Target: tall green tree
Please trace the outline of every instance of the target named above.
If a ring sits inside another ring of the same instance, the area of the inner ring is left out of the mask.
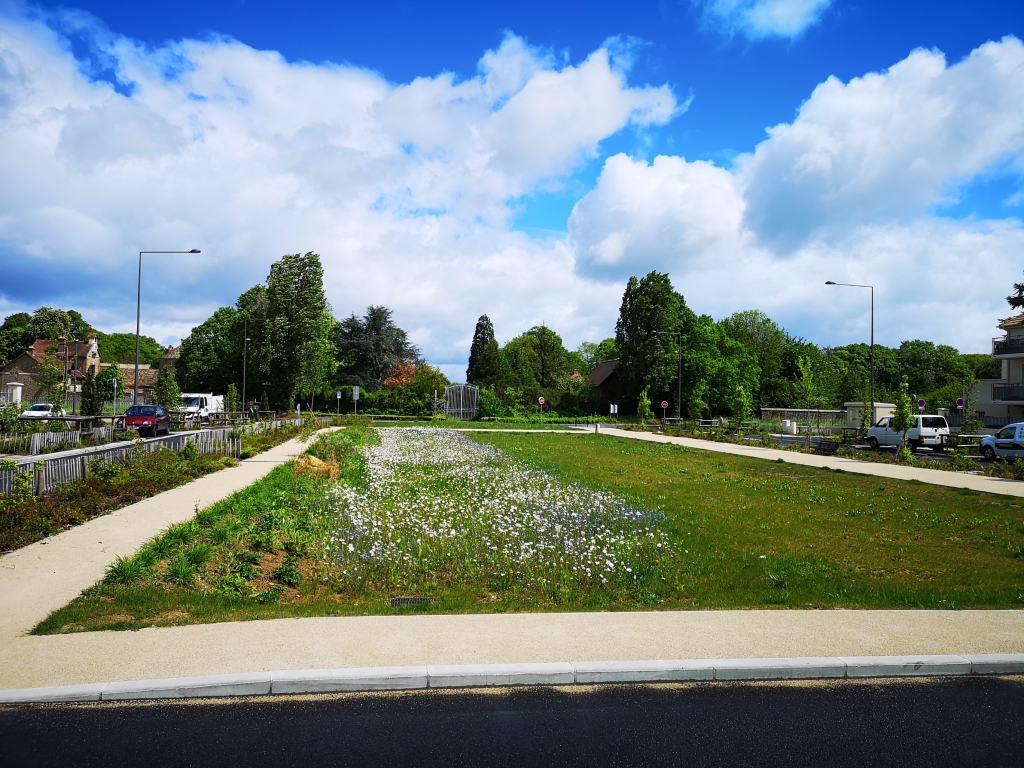
[[[54,340],[62,336],[69,339],[71,332],[71,320],[67,312],[61,309],[43,306],[33,312],[31,320],[31,327],[33,338]]]
[[[755,408],[785,406],[790,399],[791,382],[785,375],[786,352],[792,342],[790,335],[764,313],[757,310],[749,310],[735,313],[719,323],[728,337],[742,344],[756,356],[759,369],[759,385],[756,391],[750,393]]]
[[[115,363],[104,368],[96,375],[96,385],[99,397],[102,402],[109,401],[119,401],[125,398],[124,378],[119,366]]]
[[[334,324],[323,288],[323,270],[318,253],[308,252],[304,254],[287,254],[272,265],[267,280],[266,300],[268,316],[277,320],[267,323],[266,337],[269,343],[271,376],[265,384],[272,406],[288,407],[296,397],[324,393],[334,368],[334,350],[330,339]]]
[[[67,381],[64,369],[64,361],[57,356],[57,344],[51,344],[45,351],[41,360],[37,361],[35,372],[36,378],[40,385],[40,389],[51,403],[61,406],[65,403],[67,388]]]
[[[640,392],[647,388],[655,397],[666,396],[676,383],[678,363],[677,352],[678,336],[670,335],[682,331],[681,298],[674,290],[667,274],[653,271],[641,279],[630,277],[625,289],[616,326],[615,343],[619,351],[619,377],[625,398],[634,405],[638,402]]]
[[[480,357],[485,347],[491,342],[495,341],[494,330],[489,317],[485,314],[478,319],[474,332],[470,351],[466,376],[467,383],[476,384],[478,372],[477,368]]]
[[[226,393],[228,385],[241,380],[242,354],[240,313],[233,307],[221,307],[209,318],[198,326],[194,327],[191,332],[182,342],[176,369],[177,377],[185,392],[210,392],[218,394]]]
[[[134,363],[136,338],[134,333],[111,333],[97,332],[97,344],[101,359],[105,363]],[[165,348],[152,337],[140,336],[139,341],[140,363],[152,364],[163,355]]]
[[[176,409],[180,407],[182,402],[182,394],[177,383],[174,370],[170,367],[165,366],[159,370],[156,383],[154,389],[154,397],[156,404],[168,409]]]
[[[31,328],[31,316],[27,313],[15,313],[6,317],[0,329],[0,365],[9,362],[22,353],[30,346],[35,338]]]
[[[340,363],[335,381],[342,385],[359,385],[371,391],[382,388],[384,380],[397,363],[404,361],[415,361],[419,359],[419,350],[409,342],[406,332],[394,323],[392,311],[385,306],[369,306],[362,318],[352,315],[336,325],[334,335],[337,357]]]
[[[582,342],[576,351],[585,363],[588,373],[598,363],[604,361],[611,360],[619,358],[619,351],[614,338],[607,338],[598,343],[588,342]]]
[[[490,387],[500,396],[508,386],[513,384],[510,366],[504,352],[493,337],[484,346],[476,362],[476,368],[475,377],[472,383],[482,387]]]
[[[81,414],[87,416],[102,415],[102,399],[98,390],[94,369],[91,367],[87,369],[82,385],[81,393],[80,410]]]

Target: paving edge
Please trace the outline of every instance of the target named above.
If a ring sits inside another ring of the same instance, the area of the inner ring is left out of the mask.
[[[291,694],[511,686],[622,683],[742,681],[891,678],[943,676],[1024,675],[1024,654],[972,654],[962,655],[871,656],[613,661],[507,664],[439,665],[272,671],[20,689],[0,690],[0,704],[115,701]]]

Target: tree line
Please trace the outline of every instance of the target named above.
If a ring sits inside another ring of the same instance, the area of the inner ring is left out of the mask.
[[[482,415],[505,415],[531,410],[540,396],[561,414],[607,413],[607,402],[591,387],[587,377],[599,361],[616,359],[621,413],[634,412],[642,399],[652,402],[666,401],[684,417],[697,418],[720,415],[745,417],[767,407],[842,409],[845,402],[869,400],[870,350],[868,343],[823,348],[787,332],[763,312],[748,309],[716,322],[710,315],[696,315],[665,274],[653,271],[641,278],[631,277],[626,285],[613,337],[568,352],[557,333],[544,326],[534,327],[502,346],[497,343],[491,321],[485,314],[476,322],[466,380],[481,387],[480,402]],[[999,364],[986,354],[961,354],[953,347],[912,339],[894,348],[875,344],[875,401],[897,401],[901,379],[906,377],[910,394],[926,398],[930,407],[955,407],[956,399],[978,378],[999,378]]]
[[[265,410],[284,410],[305,402],[306,407],[330,410],[339,405],[347,410],[351,407],[352,386],[359,386],[362,392],[360,405],[367,410],[416,413],[432,410],[434,391],[449,384],[440,371],[426,363],[405,332],[395,324],[390,308],[371,305],[361,317],[354,314],[336,321],[323,290],[323,270],[318,253],[287,254],[273,264],[265,282],[243,292],[233,306],[219,308],[183,340],[177,367],[178,382],[185,391],[239,394],[244,386],[246,400]],[[336,403],[336,391],[343,391],[343,402]]]

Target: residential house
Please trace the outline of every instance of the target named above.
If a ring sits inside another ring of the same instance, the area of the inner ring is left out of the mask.
[[[590,384],[598,392],[602,405],[619,404],[621,400],[621,388],[617,371],[618,359],[597,362],[589,377]]]
[[[57,363],[61,366],[68,380],[68,393],[77,393],[81,391],[81,383],[90,369],[97,374],[101,366],[96,334],[91,332],[86,341],[61,338],[56,340],[38,339],[23,352],[0,369],[0,389],[8,389],[14,384],[21,384],[21,399],[26,402],[38,402],[47,400],[47,393],[43,391],[39,368],[50,350],[54,351]]]

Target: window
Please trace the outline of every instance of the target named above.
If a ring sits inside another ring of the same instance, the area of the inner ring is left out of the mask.
[[[882,428],[887,428],[891,421],[891,417],[883,417],[877,422],[876,426]]]
[[[1010,426],[1002,429],[998,434],[996,439],[1014,439],[1017,428],[1016,426]]]
[[[943,417],[922,417],[922,428],[943,429],[948,428],[948,425]]]
[[[132,406],[126,411],[126,415],[135,416],[150,416],[155,415],[157,409],[153,406]]]

